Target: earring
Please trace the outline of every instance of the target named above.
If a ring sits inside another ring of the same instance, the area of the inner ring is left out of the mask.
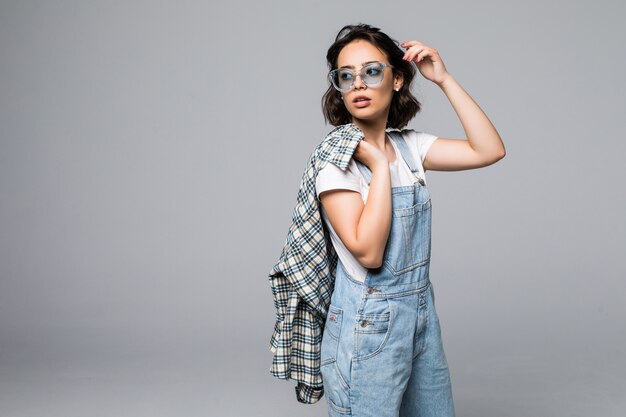
[[[399,90],[399,88],[394,89],[397,93]]]

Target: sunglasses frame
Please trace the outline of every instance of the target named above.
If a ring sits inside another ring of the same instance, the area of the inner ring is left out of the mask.
[[[328,76],[327,76],[332,86],[338,91],[344,93],[349,91],[353,89],[355,80],[357,76],[360,76],[363,83],[368,87],[376,87],[380,85],[384,79],[384,72],[387,67],[393,69],[394,67],[389,64],[383,62],[377,61],[376,62],[372,62],[365,65],[360,69],[358,73],[348,68],[339,68],[329,71]],[[381,78],[379,82],[373,85],[368,84],[363,77],[363,72],[371,67],[373,65],[382,65],[382,74]],[[348,89],[340,89],[338,85],[335,82],[335,74],[338,74],[341,70],[346,70],[350,72],[353,76],[352,82]]]

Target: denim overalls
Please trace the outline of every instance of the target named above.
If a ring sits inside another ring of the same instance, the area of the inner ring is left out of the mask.
[[[390,234],[385,248],[382,267],[369,269],[364,282],[357,281],[347,274],[340,260],[337,264],[335,285],[326,319],[321,348],[321,373],[328,404],[329,416],[376,417],[418,417],[455,416],[448,366],[443,348],[438,317],[435,309],[433,289],[429,277],[431,234],[431,202],[429,193],[405,141],[398,132],[389,132],[401,153],[401,156],[418,179],[413,185],[392,187],[392,218]],[[356,162],[369,185],[372,173],[364,164]]]

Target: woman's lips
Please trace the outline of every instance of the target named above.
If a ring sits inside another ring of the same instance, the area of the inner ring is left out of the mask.
[[[354,104],[354,106],[360,108],[364,107],[369,106],[371,100],[370,99],[366,99],[366,100],[355,101]]]

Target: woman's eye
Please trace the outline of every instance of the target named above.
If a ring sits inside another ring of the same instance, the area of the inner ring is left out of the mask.
[[[340,73],[339,77],[343,80],[348,80],[352,78],[352,74],[350,73]]]
[[[374,76],[378,75],[380,72],[381,71],[377,68],[371,68],[367,70],[367,75]]]

